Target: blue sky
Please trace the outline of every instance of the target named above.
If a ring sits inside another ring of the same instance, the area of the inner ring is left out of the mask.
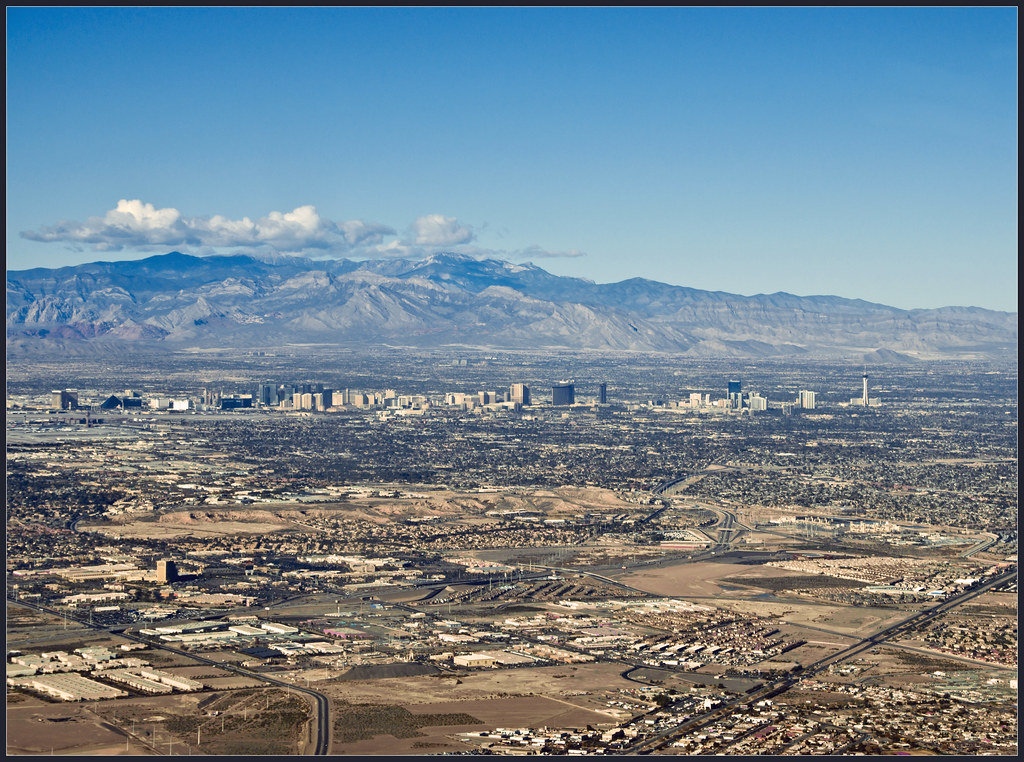
[[[7,256],[9,269],[142,257],[175,249],[189,252],[280,251],[319,257],[415,256],[442,249],[538,264],[552,272],[608,282],[637,277],[733,293],[837,294],[909,308],[966,305],[1017,310],[1017,9],[107,9],[7,8]]]

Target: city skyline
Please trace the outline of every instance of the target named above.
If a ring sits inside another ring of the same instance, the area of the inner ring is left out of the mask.
[[[249,251],[331,257],[421,256],[441,249],[538,264],[556,274],[613,282],[635,277],[730,293],[836,294],[909,309],[963,305],[1016,310],[1016,11],[1011,9],[528,9],[68,9],[8,8],[8,268],[136,258],[175,249],[195,254]]]

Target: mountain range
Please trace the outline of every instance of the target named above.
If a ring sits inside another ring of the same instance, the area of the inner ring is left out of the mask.
[[[388,346],[665,352],[697,357],[825,357],[884,362],[924,359],[979,359],[1016,358],[1018,314],[968,307],[908,310],[837,296],[797,296],[785,293],[749,296],[695,289],[638,278],[607,284],[554,275],[536,266],[443,253],[425,259],[319,260],[283,256],[261,258],[245,255],[199,257],[173,252],[134,261],[98,262],[56,269],[39,268],[7,272],[7,354],[48,350],[79,352],[155,345],[170,348],[265,348],[290,344],[329,344],[355,347]]]

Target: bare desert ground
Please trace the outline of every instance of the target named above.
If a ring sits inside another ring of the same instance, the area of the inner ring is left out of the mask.
[[[317,688],[333,698],[352,704],[399,705],[414,714],[468,714],[480,720],[479,725],[427,727],[418,730],[423,735],[406,738],[378,735],[373,739],[332,746],[333,752],[347,754],[416,754],[469,749],[464,743],[451,738],[455,733],[495,729],[499,727],[576,727],[613,723],[621,714],[606,707],[607,692],[625,688],[635,688],[637,684],[621,677],[622,668],[612,663],[512,670],[468,672],[463,674],[366,681],[318,683]]]
[[[641,590],[655,594],[676,597],[718,597],[723,595],[723,589],[717,582],[723,578],[749,576],[754,577],[781,576],[777,570],[759,566],[750,566],[709,562],[698,562],[645,570],[620,576],[619,580]]]
[[[50,704],[35,700],[7,706],[7,755],[18,755],[70,754],[97,756],[151,754],[149,750],[140,743],[136,743],[119,730],[106,723],[86,705]]]
[[[126,538],[172,539],[182,537],[211,537],[296,531],[319,533],[327,530],[317,526],[318,519],[368,521],[381,524],[414,517],[436,517],[446,522],[477,525],[497,522],[488,512],[538,511],[549,517],[571,516],[590,511],[635,512],[638,506],[622,500],[611,490],[566,487],[550,490],[529,490],[495,493],[465,493],[437,490],[411,494],[403,492],[402,486],[391,490],[387,486],[362,495],[353,495],[322,503],[266,503],[248,506],[233,503],[204,505],[186,510],[175,510],[157,515],[127,515],[101,521],[84,523],[81,530]],[[392,490],[395,496],[383,496]]]

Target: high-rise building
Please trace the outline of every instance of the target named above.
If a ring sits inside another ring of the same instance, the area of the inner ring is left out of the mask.
[[[603,382],[599,384],[598,401],[599,404],[607,404],[607,382]]]
[[[742,401],[741,380],[730,380],[728,383],[728,398],[730,405],[733,409],[738,409],[742,408]]]
[[[869,405],[868,382],[868,375],[865,370],[863,377],[863,381],[862,402],[863,406],[868,407]]]
[[[526,385],[521,383],[511,384],[510,391],[510,401],[519,403],[525,406],[530,405],[530,388]]]
[[[806,390],[801,390],[799,393],[799,404],[802,409],[815,409],[816,405],[816,394],[814,391]]]
[[[173,560],[166,560],[162,559],[157,561],[157,582],[164,584],[177,580],[178,574],[176,565]]]
[[[562,382],[552,387],[552,404],[558,406],[571,405],[575,403],[575,393],[574,384],[570,382]]]
[[[259,384],[257,398],[260,405],[265,406],[273,406],[277,405],[279,401],[278,396],[278,386],[270,382]]]
[[[52,399],[51,403],[52,407],[62,410],[75,409],[78,407],[78,395],[77,391],[65,390],[54,390],[52,393]]]

